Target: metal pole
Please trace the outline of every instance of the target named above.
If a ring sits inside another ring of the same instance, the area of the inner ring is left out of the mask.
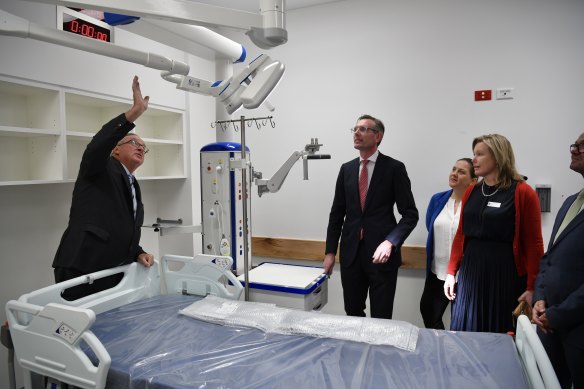
[[[242,170],[242,192],[243,202],[242,206],[243,220],[243,238],[244,270],[245,290],[244,288],[245,301],[249,301],[249,277],[248,236],[248,216],[247,201],[248,197],[247,182],[247,164]],[[242,161],[246,159],[245,129],[245,116],[240,116],[241,142],[241,155]]]

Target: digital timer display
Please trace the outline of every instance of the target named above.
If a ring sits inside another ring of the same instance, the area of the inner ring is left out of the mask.
[[[111,26],[107,23],[103,21],[104,16],[104,12],[67,8],[69,7],[57,6],[57,28],[64,31],[105,42],[113,42],[113,31]]]
[[[97,25],[88,21],[80,19],[76,19],[68,22],[64,22],[62,27],[63,31],[66,31],[77,34],[87,37],[107,42],[111,42],[111,31],[108,29]]]

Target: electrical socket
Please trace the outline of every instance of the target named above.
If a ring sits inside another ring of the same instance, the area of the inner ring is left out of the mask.
[[[496,90],[496,98],[497,100],[506,99],[513,99],[514,97],[514,89],[512,88],[500,88]]]

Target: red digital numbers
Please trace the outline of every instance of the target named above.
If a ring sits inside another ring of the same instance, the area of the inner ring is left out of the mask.
[[[64,29],[73,33],[96,39],[107,42],[111,41],[109,33],[106,29],[100,27],[96,27],[91,24],[80,19],[76,19],[65,24]],[[99,30],[104,30],[103,32]]]
[[[97,32],[95,39],[101,40],[107,42],[109,41],[109,36],[106,34],[101,32]]]
[[[91,26],[84,24],[81,28],[81,34],[85,36],[93,38],[94,36],[95,29]]]
[[[79,24],[78,20],[74,20],[70,22],[70,31],[76,33],[80,32],[79,31]]]

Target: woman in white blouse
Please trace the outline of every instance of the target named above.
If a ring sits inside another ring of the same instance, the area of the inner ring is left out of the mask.
[[[420,309],[423,319],[426,328],[445,329],[442,317],[449,303],[448,299],[444,294],[443,286],[447,273],[447,268],[450,257],[452,242],[458,226],[460,214],[460,202],[465,191],[469,185],[477,180],[471,158],[460,158],[453,166],[449,176],[449,185],[451,189],[444,192],[436,193],[431,199],[426,214],[426,225],[428,232],[426,248],[427,255],[426,278],[424,289],[420,302]]]

